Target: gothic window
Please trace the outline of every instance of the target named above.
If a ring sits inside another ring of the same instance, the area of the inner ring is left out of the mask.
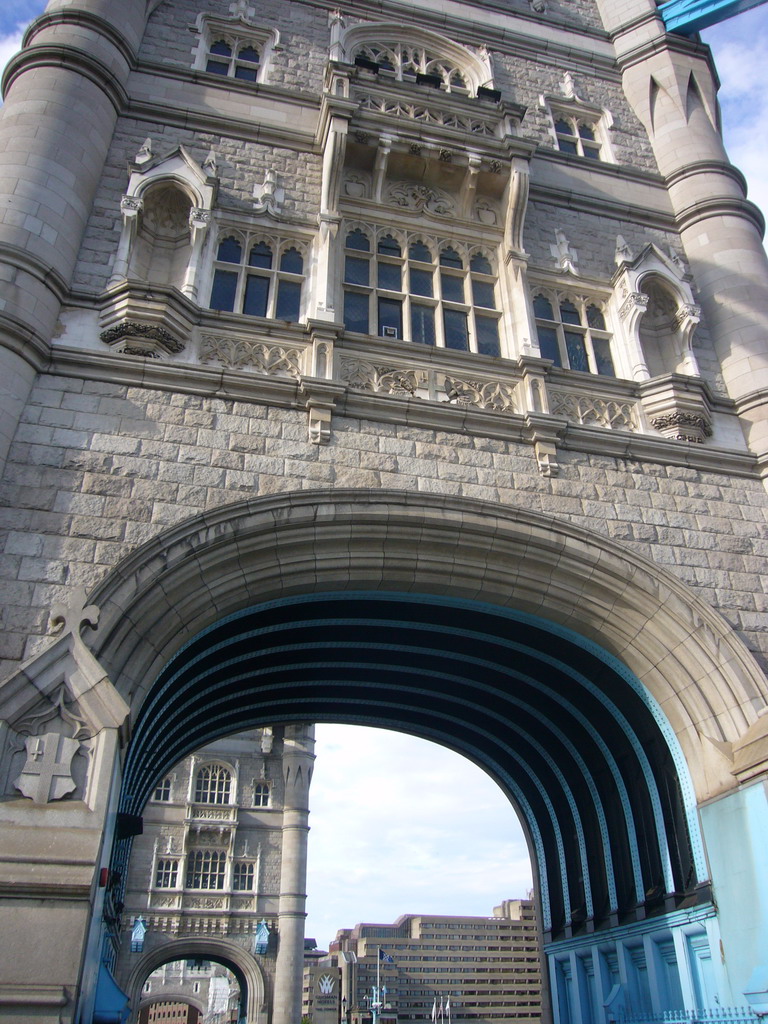
[[[490,254],[447,241],[429,244],[416,235],[406,242],[386,231],[373,232],[357,227],[346,233],[344,259],[344,320],[347,330],[389,338],[397,338],[422,344],[495,356],[500,356],[500,333],[496,275]]]
[[[253,803],[254,807],[268,807],[270,800],[270,787],[268,783],[261,782],[254,785]]]
[[[170,802],[172,794],[172,776],[168,775],[159,782],[154,791],[152,799],[157,802]]]
[[[245,236],[232,232],[222,236],[218,242],[210,301],[210,308],[218,310],[293,322],[300,320],[304,275],[305,257],[298,243],[254,235]]]
[[[155,888],[175,888],[177,885],[178,869],[178,861],[175,859],[162,858],[157,861],[155,873]]]
[[[540,351],[543,358],[550,359],[559,367],[608,376],[616,376],[611,351],[611,337],[607,330],[604,314],[597,303],[588,299],[549,295],[540,292],[535,295],[533,303]]]
[[[192,889],[224,889],[224,884],[226,861],[226,855],[225,851],[195,850],[188,854],[186,882],[186,887]]]
[[[448,92],[468,95],[470,91],[465,71],[454,62],[424,47],[407,45],[396,42],[378,42],[359,46],[354,53],[354,62],[398,81],[425,81]]]
[[[572,116],[565,114],[554,113],[554,126],[558,149],[562,152],[595,160],[601,160],[601,143],[599,139],[599,125],[597,120]]]
[[[205,70],[210,73],[228,77],[233,77],[240,80],[255,82],[258,78],[261,56],[260,49],[250,41],[230,36],[213,39],[207,49]]]
[[[239,861],[234,863],[233,873],[232,887],[234,891],[252,891],[254,884],[254,862]]]
[[[232,784],[231,772],[224,766],[217,764],[209,764],[203,766],[198,770],[195,783],[194,803],[215,804],[229,804]]]

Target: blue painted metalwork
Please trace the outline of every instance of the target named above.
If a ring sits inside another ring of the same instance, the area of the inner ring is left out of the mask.
[[[676,32],[687,35],[712,26],[739,14],[764,4],[767,0],[668,0],[658,6],[668,32]]]

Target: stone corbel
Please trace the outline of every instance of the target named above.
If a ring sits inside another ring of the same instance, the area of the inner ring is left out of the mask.
[[[126,279],[133,247],[137,233],[139,217],[143,209],[143,201],[140,196],[122,195],[120,203],[120,209],[122,221],[122,228],[111,276],[108,284],[109,288],[118,284]]]
[[[708,387],[701,379],[675,374],[668,374],[642,383],[639,391],[643,408],[651,426],[664,436],[672,440],[702,443],[712,434],[711,419],[711,405]]]
[[[386,177],[393,138],[387,135],[382,135],[379,140],[379,144],[376,152],[373,177],[373,201],[381,204],[384,184]]]
[[[337,401],[346,390],[343,384],[315,378],[303,377],[300,383],[299,393],[304,403],[308,413],[308,441],[313,444],[324,445],[330,442],[332,423],[332,413]]]
[[[523,241],[525,220],[528,202],[530,177],[528,161],[516,156],[511,162],[506,215],[505,222],[505,233],[506,245],[511,252],[521,256],[525,255]]]
[[[700,322],[701,310],[699,306],[689,303],[682,303],[675,313],[675,325],[679,332],[682,360],[683,364],[681,369],[682,373],[698,377],[700,373],[698,365],[692,346],[692,340],[695,329]]]
[[[463,184],[460,202],[460,216],[465,219],[470,219],[474,205],[478,181],[478,177],[482,162],[480,156],[476,154],[470,154],[468,158],[468,165],[466,175]]]
[[[567,429],[567,420],[529,412],[526,416],[526,432],[533,443],[539,470],[544,477],[553,477],[559,475],[559,468],[557,443]]]
[[[309,319],[307,326],[307,331],[311,340],[311,347],[308,351],[310,366],[305,366],[310,377],[323,380],[329,380],[333,378],[334,364],[334,346],[343,325],[320,320]]]
[[[211,221],[211,211],[194,207],[190,210],[189,222],[191,237],[191,252],[181,291],[192,300],[196,300],[198,289],[198,275],[202,251],[207,231]]]

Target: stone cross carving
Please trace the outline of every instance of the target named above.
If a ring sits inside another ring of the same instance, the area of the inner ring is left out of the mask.
[[[27,759],[20,775],[14,784],[24,795],[40,805],[63,798],[77,788],[71,772],[71,762],[80,745],[79,741],[61,736],[55,733],[47,733],[40,736],[26,738]]]

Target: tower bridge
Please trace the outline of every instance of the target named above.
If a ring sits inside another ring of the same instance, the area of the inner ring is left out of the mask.
[[[598,0],[376,4],[314,0],[52,0],[6,69],[0,137],[0,414],[3,671],[0,698],[0,1012],[7,1021],[108,1022],[136,1012],[145,977],[170,953],[130,951],[124,889],[143,805],[179,758],[238,729],[283,728],[281,849],[270,890],[274,962],[228,937],[187,936],[173,955],[217,957],[238,974],[247,1024],[297,1024],[300,1015],[311,721],[378,725],[438,741],[483,765],[523,820],[534,866],[552,1024],[710,1017],[748,1021],[768,1012],[768,713],[766,598],[768,419],[768,274],[761,218],[720,140],[714,67],[708,49],[683,33],[740,5]],[[227,863],[233,822],[184,833],[200,864]]]

